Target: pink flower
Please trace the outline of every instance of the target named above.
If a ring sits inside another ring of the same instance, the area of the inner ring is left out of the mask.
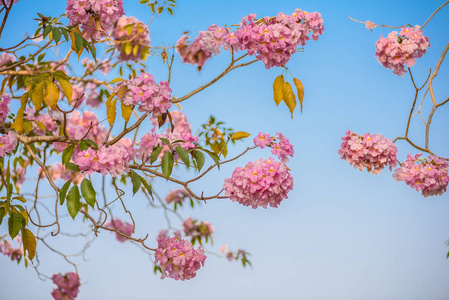
[[[11,155],[17,145],[17,139],[15,136],[14,132],[10,131],[8,134],[4,134],[0,136],[0,157],[5,157],[7,153],[8,154]]]
[[[252,206],[252,208],[262,207],[266,209],[269,204],[272,207],[278,207],[282,200],[288,198],[287,193],[293,189],[293,179],[289,172],[289,170],[283,162],[276,162],[272,157],[266,160],[260,159],[254,162],[250,162],[243,168],[237,167],[234,171],[231,178],[226,178],[223,187],[227,196],[229,196],[232,202],[237,202],[245,206]]]
[[[0,124],[4,123],[5,122],[10,110],[9,105],[11,100],[10,99],[9,95],[5,94],[3,94],[0,100]],[[0,65],[1,67],[1,63]]]
[[[377,27],[378,26],[374,23],[368,20],[365,22],[365,27],[369,30],[371,31],[373,29]]]
[[[23,245],[22,244],[22,240],[20,236],[15,236],[14,241],[18,244],[17,248],[16,248],[12,246],[12,242],[9,240],[2,240],[0,237],[0,251],[3,255],[8,256],[13,260],[19,261],[24,255]]]
[[[190,199],[191,197],[191,195],[183,188],[179,189],[178,189],[170,191],[165,198],[165,202],[168,204],[174,203],[176,206],[176,204],[182,206],[182,203],[184,203],[186,199]]]
[[[205,239],[211,238],[212,233],[214,232],[214,228],[209,222],[205,222],[196,220],[194,220],[190,217],[186,219],[185,219],[182,225],[183,226],[183,230],[186,236],[188,236],[194,238],[198,237],[199,238],[207,238]]]
[[[118,231],[128,236],[132,236],[134,229],[133,225],[129,223],[124,223],[120,220],[118,219],[114,219],[110,222],[108,222],[104,225],[107,227]],[[116,235],[116,239],[120,242],[124,242],[128,240],[127,238],[116,232],[115,235]]]
[[[342,138],[343,142],[341,145],[341,149],[338,150],[338,154],[355,168],[358,168],[361,172],[365,167],[368,172],[372,172],[374,174],[379,174],[388,164],[391,171],[397,164],[397,149],[393,142],[389,139],[384,137],[380,134],[372,134],[367,133],[362,136],[360,136],[348,130]]]
[[[80,284],[80,280],[78,274],[73,272],[71,272],[64,275],[60,274],[53,274],[52,279],[53,283],[57,285],[57,289],[56,287],[51,294],[55,300],[73,300],[77,297],[79,290]]]
[[[75,26],[81,23],[81,27],[85,34],[93,40],[99,40],[102,36],[106,36],[108,31],[112,29],[114,23],[117,22],[120,17],[124,15],[123,4],[122,0],[68,0],[66,10],[66,14],[70,21],[69,26]]]
[[[398,35],[397,31],[392,31],[385,39],[381,34],[381,38],[375,43],[376,51],[375,55],[380,63],[386,68],[393,69],[393,73],[400,76],[406,73],[404,65],[411,67],[416,63],[416,58],[420,58],[426,53],[426,49],[430,47],[429,38],[424,36],[422,31],[418,25],[413,28],[407,27],[402,28]]]
[[[254,138],[254,144],[255,146],[259,146],[263,149],[265,146],[269,146],[271,143],[271,137],[267,134],[265,134],[261,132]]]
[[[127,61],[131,60],[136,61],[144,59],[149,49],[150,42],[149,31],[145,24],[134,17],[128,17],[122,16],[118,21],[115,28],[112,32],[112,36],[116,42],[116,48],[120,51],[120,55],[117,57],[121,61]]]
[[[427,197],[428,196],[441,195],[447,190],[447,186],[449,182],[448,169],[449,164],[446,160],[435,155],[429,155],[427,159],[421,157],[422,153],[413,156],[409,154],[406,161],[402,163],[401,167],[396,169],[392,177],[397,181],[403,181],[408,185],[418,191],[421,191],[423,196]]]
[[[158,247],[155,254],[155,263],[159,263],[162,272],[161,279],[168,277],[177,280],[189,280],[196,276],[196,272],[204,265],[206,258],[205,251],[199,247],[195,250],[189,241],[176,237],[168,238],[170,237],[161,237],[158,241]]]

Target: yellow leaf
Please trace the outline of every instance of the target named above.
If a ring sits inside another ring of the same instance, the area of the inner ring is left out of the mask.
[[[273,97],[276,104],[277,106],[283,100],[284,96],[283,91],[284,83],[284,79],[283,75],[279,75],[275,80],[273,84],[273,89],[274,95]]]
[[[44,82],[42,81],[38,83],[31,92],[31,99],[36,109],[36,111],[39,111],[41,109],[43,101],[44,101],[44,94],[43,96],[44,90]]]
[[[133,108],[130,106],[126,106],[122,101],[121,103],[122,117],[123,117],[126,123],[128,123],[131,115],[132,113]]]
[[[117,93],[118,96],[121,100],[124,97],[127,92],[127,87],[126,85],[122,85],[119,89]]]
[[[69,105],[70,104],[72,100],[73,92],[72,86],[71,86],[70,82],[64,79],[60,78],[58,78],[58,80],[63,90],[64,95],[65,95],[68,100]]]
[[[25,122],[24,120],[23,127],[23,128],[26,134],[29,134],[33,128],[32,122],[27,120]]]
[[[46,130],[46,126],[41,122],[33,120],[33,121],[38,127],[39,128],[45,131]]]
[[[284,101],[289,109],[291,113],[291,118],[293,118],[293,112],[296,106],[296,98],[294,94],[291,86],[289,82],[285,82],[284,85],[283,89],[284,97]]]
[[[251,134],[241,131],[237,131],[239,132],[235,132],[231,137],[232,140],[238,140],[249,137]]]
[[[123,47],[122,45],[122,48],[127,56],[128,55],[132,52],[133,47],[131,43],[126,43],[126,45],[125,43]]]
[[[56,110],[58,100],[59,100],[60,93],[58,89],[54,83],[53,82],[49,82],[51,83],[48,83],[46,87],[45,86],[44,100],[48,107],[49,106],[52,110]]]
[[[302,114],[303,106],[304,92],[304,88],[302,83],[299,79],[295,78],[294,79],[294,83],[296,87],[297,91],[298,98],[300,105],[300,110]]]
[[[23,210],[20,212],[24,219],[25,221],[25,223],[27,226],[29,221],[27,212],[24,210]]]
[[[28,251],[28,256],[30,260],[33,260],[34,256],[35,258],[36,244],[36,240],[34,235],[30,230],[25,228],[26,229],[22,229],[22,238],[24,251]]]
[[[17,113],[16,116],[16,117],[13,123],[10,128],[15,130],[20,134],[24,133],[23,132],[23,115],[24,109],[22,106]]]
[[[117,98],[113,98],[115,99],[111,101],[109,101],[109,106],[107,103],[107,115],[108,121],[111,127],[114,124],[116,115],[116,106]]]
[[[137,55],[139,49],[139,45],[136,45],[134,46],[132,51],[134,56],[138,56]]]
[[[120,78],[116,78],[114,79],[108,83],[112,84],[120,82],[125,81],[125,79]]]

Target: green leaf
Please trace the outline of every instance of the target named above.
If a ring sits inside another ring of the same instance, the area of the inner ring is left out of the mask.
[[[82,36],[79,33],[75,32],[74,31],[75,43],[76,51],[77,53],[82,49],[83,45],[83,40],[84,40]]]
[[[52,32],[54,41],[56,42],[56,44],[60,41],[61,37],[61,33],[59,29],[57,28],[53,28]]]
[[[188,169],[190,167],[190,163],[189,156],[188,152],[183,148],[179,146],[177,146],[176,149],[176,151]]]
[[[174,161],[174,159],[172,154],[170,151],[166,151],[162,158],[162,171],[165,178],[168,179],[170,176],[172,172]]]
[[[82,151],[87,150],[89,147],[87,143],[88,142],[86,142],[84,140],[80,141],[80,145],[79,143],[80,149]]]
[[[66,168],[74,172],[79,172],[80,170],[78,166],[79,165],[77,165],[73,163],[70,162],[66,163]]]
[[[174,12],[173,14],[173,9],[171,7],[167,7],[167,10],[169,14],[173,16]]]
[[[205,158],[203,154],[198,150],[197,150],[195,151],[194,152],[194,157],[197,163],[198,171],[200,171],[204,165],[205,161]]]
[[[81,205],[80,204],[80,195],[78,187],[76,185],[72,187],[68,193],[67,198],[67,208],[69,213],[74,220],[79,211]]]
[[[51,25],[47,25],[45,29],[44,28],[43,37],[45,39],[47,35],[51,32],[52,28],[52,27]]]
[[[81,185],[81,192],[83,197],[89,205],[90,205],[93,209],[96,201],[96,192],[93,187],[92,184],[89,180],[85,178],[82,182]]]
[[[170,141],[166,138],[159,138],[162,142],[168,145],[170,145]]]
[[[69,179],[63,186],[60,190],[60,194],[59,192],[60,198],[60,205],[64,205],[63,204],[65,200],[68,189],[70,187],[72,180],[73,179]]]
[[[152,198],[153,198],[152,188],[151,185],[149,185],[147,181],[143,177],[139,175],[141,182],[147,190]],[[154,199],[153,200],[154,202]]]
[[[158,7],[158,14],[161,15],[162,11],[163,13],[164,8],[165,7]]]
[[[62,162],[65,166],[68,162],[69,163],[70,160],[75,148],[75,145],[71,145],[67,147],[66,147],[63,152],[62,155]]]
[[[87,139],[83,141],[90,146],[88,147],[94,148],[92,149],[98,150],[99,148],[97,144],[93,141],[89,139]]]
[[[200,149],[206,152],[214,161],[218,168],[219,170],[220,168],[220,160],[218,156],[214,153],[210,151],[205,149]]]
[[[159,146],[158,146],[154,148],[151,154],[150,163],[151,164],[153,164],[157,159],[160,153],[163,149],[163,147]]]
[[[33,233],[28,229],[24,228],[23,230],[22,228],[22,238],[24,251],[28,251],[28,256],[30,260],[33,260],[34,256],[35,258],[36,246],[36,239]]]
[[[6,212],[6,208],[4,207],[0,207],[0,224],[1,226],[4,216],[5,218]]]
[[[22,228],[22,219],[23,217],[17,212],[12,212],[8,220],[9,233],[12,239],[14,239],[20,231]]]
[[[140,187],[142,183],[141,178],[138,174],[133,171],[131,171],[132,178],[133,190],[133,196],[135,195],[140,188]]]

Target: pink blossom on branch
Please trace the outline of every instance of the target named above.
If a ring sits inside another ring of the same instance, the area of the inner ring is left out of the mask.
[[[74,272],[70,272],[63,275],[59,273],[60,274],[54,274],[51,279],[52,279],[53,283],[57,285],[57,288],[53,290],[51,294],[55,300],[73,300],[77,297],[79,290],[80,284],[80,280],[78,274]]]
[[[284,163],[288,162],[287,156],[293,157],[294,153],[293,145],[289,141],[283,134],[277,132],[277,136],[273,136],[271,137],[267,134],[260,132],[254,139],[254,145],[259,147],[263,149],[266,146],[272,148],[271,153],[278,156]]]
[[[361,171],[366,168],[368,172],[372,172],[374,175],[380,173],[385,167],[389,165],[390,170],[397,165],[397,149],[393,142],[389,139],[384,137],[380,134],[373,134],[367,133],[361,136],[354,132],[348,130],[342,138],[343,142],[341,145],[341,149],[338,150],[338,154],[355,168]]]
[[[214,231],[214,227],[208,222],[195,220],[190,217],[186,219],[185,219],[182,225],[183,226],[183,230],[185,235],[193,238],[197,237],[202,238],[210,238],[212,234]]]
[[[195,250],[191,243],[187,240],[176,237],[168,238],[170,237],[162,237],[158,239],[158,247],[155,254],[155,263],[159,263],[162,272],[161,279],[168,277],[177,280],[190,280],[196,276],[196,272],[204,265],[206,258],[205,252],[200,246]]]
[[[15,136],[14,132],[10,131],[8,134],[4,134],[0,136],[0,157],[5,157],[7,153],[8,154],[11,155],[17,145],[17,139]]]
[[[449,163],[444,159],[435,155],[429,155],[427,159],[421,158],[422,153],[413,156],[409,154],[405,162],[403,162],[401,167],[396,169],[392,177],[397,181],[403,181],[408,185],[417,191],[421,191],[423,196],[427,197],[428,196],[441,195],[446,192],[449,181],[448,170]]]
[[[72,26],[81,25],[81,29],[93,40],[98,40],[102,37],[107,35],[107,32],[111,30],[115,22],[117,22],[120,17],[124,15],[123,4],[122,0],[68,0],[66,10],[66,14],[70,21],[68,25]]]
[[[9,95],[5,94],[4,93],[1,97],[0,102],[0,124],[4,123],[6,120],[10,110],[9,105],[11,100]]]
[[[122,222],[122,221],[118,219],[114,219],[110,222],[106,222],[105,227],[106,227],[116,230],[128,236],[131,236],[133,232],[134,228],[132,224],[126,222]],[[116,239],[120,242],[124,242],[128,240],[127,238],[123,236],[116,232],[115,235],[116,235]]]
[[[386,68],[393,69],[393,73],[397,75],[402,76],[406,73],[405,66],[412,67],[416,62],[416,58],[422,57],[426,52],[428,47],[430,47],[429,38],[424,36],[422,31],[418,25],[413,28],[409,27],[403,27],[398,35],[397,31],[392,31],[385,39],[381,34],[381,38],[375,43],[377,60]]]
[[[112,36],[116,43],[116,47],[120,52],[117,60],[124,61],[137,61],[141,60],[145,57],[150,45],[150,33],[145,24],[134,17],[128,17],[122,16],[118,21],[112,33]]]
[[[237,202],[245,206],[252,206],[253,209],[260,207],[267,208],[268,204],[272,207],[278,207],[282,200],[286,199],[289,191],[293,189],[293,179],[287,167],[284,163],[275,161],[271,156],[269,159],[260,159],[254,162],[250,162],[243,168],[237,167],[234,171],[231,178],[226,178],[223,187],[227,196],[229,196],[232,202]]]

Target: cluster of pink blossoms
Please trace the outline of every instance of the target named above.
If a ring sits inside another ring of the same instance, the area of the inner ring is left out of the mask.
[[[129,171],[129,164],[131,157],[126,147],[120,144],[115,144],[106,148],[105,146],[101,145],[98,150],[95,150],[89,147],[89,148],[76,154],[73,159],[75,164],[79,166],[80,170],[89,175],[95,172],[99,172],[103,175],[105,175],[109,172],[113,178],[115,177]]]
[[[106,222],[105,226],[112,229],[117,230],[122,233],[128,236],[132,235],[134,229],[132,224],[126,222],[122,222],[122,221],[118,219],[114,219],[110,222]],[[116,239],[120,242],[124,242],[128,240],[127,238],[123,236],[116,232],[115,235],[116,235]]]
[[[151,75],[143,72],[140,76],[121,83],[114,89],[117,93],[122,86],[126,86],[126,93],[121,99],[125,105],[130,106],[138,105],[140,100],[139,111],[147,112],[147,115],[157,117],[168,111],[172,104],[171,101],[171,90],[167,82],[162,81],[158,84],[154,81],[154,77]]]
[[[393,69],[393,73],[400,76],[406,73],[404,65],[411,67],[416,63],[416,58],[420,58],[426,53],[426,49],[430,47],[429,38],[424,36],[419,26],[415,26],[414,28],[406,27],[401,28],[401,30],[398,35],[397,31],[392,31],[385,39],[381,34],[381,38],[375,43],[376,49],[375,55],[380,63],[386,68]]]
[[[24,252],[22,244],[22,240],[20,236],[17,236],[13,239],[19,244],[19,248],[14,248],[12,245],[11,241],[7,240],[4,240],[0,239],[0,253],[11,258],[11,260],[15,260],[18,261],[24,256]]]
[[[156,240],[157,241],[162,238],[164,238],[168,237],[168,231],[163,229],[158,233]],[[174,237],[181,239],[182,237],[181,231],[177,230],[173,232]]]
[[[289,60],[291,55],[295,53],[299,45],[304,46],[309,39],[318,40],[319,36],[324,32],[323,21],[319,12],[314,12],[311,13],[297,9],[290,16],[280,12],[276,17],[266,17],[259,20],[255,19],[256,14],[251,14],[243,18],[238,29],[231,32],[228,28],[220,27],[215,24],[209,27],[207,31],[201,31],[196,39],[189,46],[186,41],[187,36],[181,37],[177,44],[177,50],[183,60],[184,63],[197,64],[199,71],[209,57],[213,54],[219,54],[221,45],[226,50],[233,51],[246,50],[249,55],[253,55],[264,63],[266,68],[268,69],[274,66],[284,66]]]
[[[252,206],[252,208],[262,207],[266,209],[269,204],[272,207],[277,207],[283,199],[288,198],[287,193],[293,189],[293,179],[289,172],[289,170],[285,164],[281,162],[277,162],[271,157],[268,159],[260,159],[254,162],[250,162],[243,168],[237,167],[234,171],[231,178],[226,178],[223,187],[227,196],[229,196],[232,202],[237,202],[245,206]]]
[[[11,155],[17,145],[17,139],[15,136],[14,132],[10,131],[8,134],[4,134],[0,136],[0,157],[5,157],[7,153],[8,154]]]
[[[63,163],[56,163],[47,167],[49,173],[53,181],[60,179],[67,181],[72,178],[72,183],[77,185],[81,183],[84,178],[84,174],[83,174],[79,172],[74,172],[70,170],[65,168],[62,164]],[[40,178],[46,178],[46,176],[44,172],[43,173],[41,168],[38,168],[38,173],[40,176]]]
[[[8,53],[4,52],[5,53],[0,54],[0,67],[2,67],[6,65],[11,64],[16,60],[14,56],[13,56]],[[0,0],[0,6],[2,2]]]
[[[267,146],[272,148],[271,153],[278,156],[279,160],[281,158],[283,163],[287,163],[289,159],[286,157],[289,156],[293,157],[294,151],[293,146],[285,136],[281,133],[277,133],[277,136],[270,137],[270,135],[260,132],[254,139],[254,144],[262,149]]]
[[[182,205],[186,199],[190,199],[192,197],[191,196],[185,189],[181,188],[182,189],[178,189],[170,191],[165,198],[165,202],[168,204],[174,203],[179,205],[180,204]]]
[[[137,151],[137,158],[147,161],[149,158],[154,147],[159,146],[163,147],[163,148],[159,155],[160,159],[164,154],[166,152],[170,150],[174,151],[178,146],[183,148],[186,150],[195,148],[195,144],[198,140],[198,137],[194,136],[191,131],[191,124],[189,124],[185,115],[178,111],[172,111],[170,113],[172,117],[172,121],[174,128],[172,132],[171,127],[166,128],[164,134],[159,134],[155,132],[157,127],[157,120],[152,117],[153,127],[152,131],[144,135],[141,139],[140,145]],[[164,138],[170,141],[170,146],[161,141],[160,138]],[[175,154],[175,159],[178,159],[177,154]],[[180,140],[185,142],[174,142]]]
[[[185,219],[182,225],[183,226],[183,230],[186,236],[192,237],[209,238],[214,231],[214,228],[211,223],[201,221],[200,223],[198,220],[194,220],[190,217],[186,219]]]
[[[0,124],[4,123],[6,120],[10,110],[9,105],[11,100],[9,96],[9,95],[4,94],[1,96],[0,103]]]
[[[108,31],[112,29],[114,23],[118,21],[120,17],[124,15],[123,4],[122,0],[68,0],[66,10],[66,14],[70,21],[69,26],[75,26],[81,23],[81,28],[85,31],[86,35],[93,40],[99,40],[101,37],[106,36]]]
[[[389,139],[384,137],[380,134],[374,134],[366,133],[360,137],[357,133],[348,130],[345,135],[341,138],[343,141],[341,145],[341,149],[338,150],[338,154],[355,168],[361,171],[366,168],[368,172],[372,172],[374,174],[379,174],[388,164],[390,169],[397,166],[397,149],[393,142]]]
[[[196,276],[196,272],[204,265],[206,258],[205,251],[199,247],[195,250],[191,243],[187,240],[176,237],[168,238],[170,237],[161,237],[158,241],[158,247],[155,254],[155,263],[159,263],[162,272],[161,279],[168,277],[177,280],[189,280]]]
[[[60,274],[53,274],[52,279],[53,283],[57,285],[57,288],[53,290],[51,294],[55,300],[73,300],[77,297],[79,290],[80,284],[80,280],[78,274],[74,272],[71,272],[64,275]]]
[[[148,51],[151,40],[150,39],[150,33],[148,29],[145,24],[134,17],[133,16],[129,17],[122,16],[118,21],[117,24],[112,33],[112,37],[117,41],[116,48],[120,51],[120,55],[118,56],[118,60],[123,61],[130,61],[128,60],[136,61],[141,60],[144,55]]]
[[[94,141],[95,143],[100,144],[104,142],[106,138],[107,134],[107,130],[104,126],[100,126],[98,119],[95,113],[88,111],[84,112],[80,115],[79,111],[75,111],[67,121],[66,129],[68,134],[70,138],[77,139],[81,139],[88,133],[86,138]],[[56,151],[62,152],[66,148],[67,144],[58,142],[53,144]]]
[[[446,192],[449,181],[448,171],[449,163],[444,159],[435,155],[429,155],[427,159],[421,157],[422,153],[413,156],[409,154],[405,162],[403,162],[401,167],[396,169],[393,178],[397,181],[403,181],[412,188],[418,191],[422,191],[422,195],[426,197],[428,196],[441,195]]]

